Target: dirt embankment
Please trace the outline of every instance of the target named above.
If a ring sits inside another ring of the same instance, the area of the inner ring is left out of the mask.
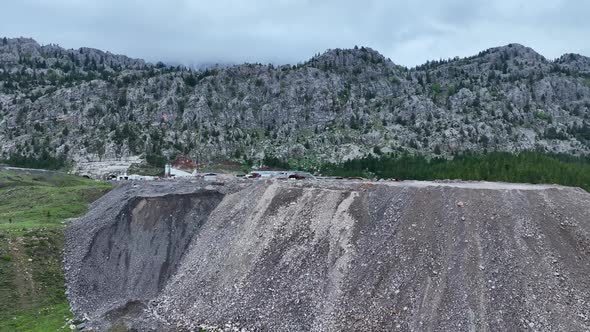
[[[119,188],[97,202],[89,214],[73,223],[67,233],[66,270],[70,300],[77,315],[90,317],[89,325],[103,329],[115,323],[146,329],[193,330],[200,325],[271,331],[417,331],[430,330],[477,331],[483,330],[590,331],[590,195],[582,190],[561,187],[479,183],[385,183],[316,181],[312,182],[260,182],[205,189],[159,184]]]

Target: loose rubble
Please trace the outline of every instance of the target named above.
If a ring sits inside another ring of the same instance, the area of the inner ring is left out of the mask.
[[[73,311],[80,320],[86,315],[84,329],[102,331],[116,325],[143,331],[198,331],[200,327],[212,331],[461,331],[484,330],[590,331],[590,195],[579,189],[556,186],[519,185],[481,182],[384,182],[316,180],[312,181],[237,181],[216,186],[204,183],[162,182],[123,185],[95,203],[87,215],[71,222],[66,235],[65,264],[67,284]],[[567,219],[568,227],[560,226]]]

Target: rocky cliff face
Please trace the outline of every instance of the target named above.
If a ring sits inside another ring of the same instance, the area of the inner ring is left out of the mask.
[[[215,326],[227,331],[344,331],[485,331],[489,330],[584,331],[590,329],[590,218],[590,195],[582,190],[567,187],[476,182],[468,183],[322,181],[230,182],[221,187],[189,182],[160,182],[134,186],[130,183],[114,190],[95,203],[89,214],[73,222],[66,232],[65,265],[69,297],[76,316],[88,318],[87,326],[103,331],[114,324],[142,331],[196,331],[198,326]]]
[[[554,61],[548,60],[531,49],[517,44],[486,50],[473,57],[432,62],[410,69],[398,66],[370,48],[330,50],[303,63],[281,66],[250,64],[194,71],[141,61],[92,49],[66,50],[54,45],[41,46],[31,39],[0,39],[0,159],[15,154],[34,156],[60,156],[76,162],[111,160],[133,156],[186,154],[199,160],[261,158],[266,154],[287,158],[336,161],[375,152],[412,152],[447,155],[455,152],[492,150],[515,151],[530,149],[577,154],[590,152],[590,60],[582,55],[568,54]]]

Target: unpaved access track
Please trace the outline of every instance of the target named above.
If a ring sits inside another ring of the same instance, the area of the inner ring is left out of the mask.
[[[389,182],[308,180],[302,181],[235,181],[220,185],[192,182],[158,182],[121,185],[93,204],[87,215],[72,222],[66,232],[65,269],[70,302],[77,317],[86,319],[85,328],[102,331],[114,326],[145,331],[193,331],[202,326],[208,329],[262,331],[590,331],[590,194],[580,189],[557,186],[475,182]]]

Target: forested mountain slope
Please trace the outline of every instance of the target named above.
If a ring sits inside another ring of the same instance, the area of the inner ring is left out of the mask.
[[[304,159],[335,162],[368,154],[405,151],[431,155],[447,155],[464,152],[540,150],[578,155],[590,152],[590,58],[568,53],[556,60],[548,60],[531,49],[517,44],[490,49],[469,58],[435,61],[410,69],[399,66],[370,48],[337,49],[328,51],[300,64],[283,66],[248,64],[195,71],[142,61],[93,49],[66,50],[54,45],[41,46],[31,38],[0,39],[0,159],[18,156],[52,158],[77,162],[131,157],[168,157],[181,153],[201,160],[260,159],[269,154],[285,159]]]

